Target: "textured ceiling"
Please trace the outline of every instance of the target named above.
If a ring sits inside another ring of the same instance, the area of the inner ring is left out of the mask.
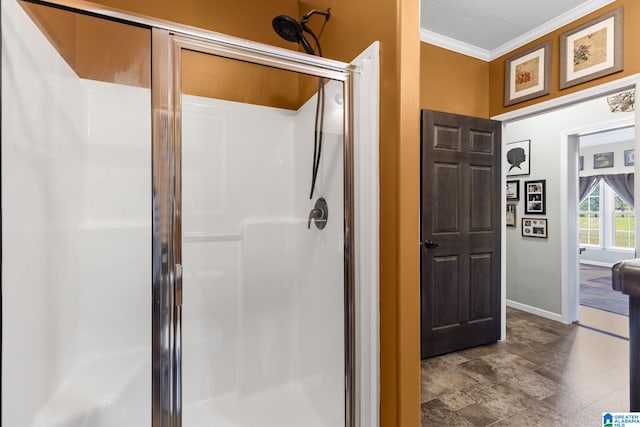
[[[584,4],[592,3],[592,0],[421,0],[421,28],[474,46],[483,49],[491,51],[575,8]]]

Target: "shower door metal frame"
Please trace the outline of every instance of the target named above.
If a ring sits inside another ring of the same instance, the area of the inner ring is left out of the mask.
[[[181,374],[181,303],[182,295],[181,242],[180,103],[180,57],[182,49],[186,49],[305,74],[341,81],[344,85],[344,133],[343,156],[344,192],[344,335],[345,427],[359,426],[357,402],[360,397],[356,387],[356,314],[354,226],[354,139],[353,91],[355,67],[349,64],[263,44],[116,9],[82,0],[21,0],[28,2],[151,29],[152,47],[151,69],[152,125],[152,341],[152,427],[182,427]]]
[[[220,39],[202,37],[154,28],[152,48],[154,67],[158,67],[158,79],[152,78],[154,122],[154,147],[159,155],[154,154],[154,161],[163,162],[171,166],[172,176],[159,177],[158,184],[164,186],[161,216],[170,215],[159,222],[171,225],[166,231],[166,239],[173,238],[174,248],[166,248],[171,265],[163,263],[161,271],[166,272],[163,278],[165,285],[161,294],[161,301],[173,301],[173,311],[169,305],[162,304],[161,311],[165,319],[162,323],[173,348],[163,348],[162,359],[174,361],[173,369],[164,369],[163,373],[170,373],[171,378],[166,378],[157,385],[170,384],[172,389],[170,393],[175,398],[170,402],[162,400],[165,409],[154,408],[154,414],[161,416],[162,420],[157,426],[154,418],[154,427],[181,426],[182,401],[181,396],[181,342],[180,338],[182,289],[181,266],[182,262],[181,201],[181,140],[182,50],[188,50],[343,82],[344,92],[344,137],[343,141],[344,209],[344,344],[345,353],[344,371],[345,427],[357,426],[356,416],[355,321],[355,261],[353,228],[354,208],[353,131],[353,66],[346,64],[338,68],[331,62],[319,66],[316,58],[305,55],[285,56],[272,51],[232,45]],[[162,63],[169,65],[163,69]]]

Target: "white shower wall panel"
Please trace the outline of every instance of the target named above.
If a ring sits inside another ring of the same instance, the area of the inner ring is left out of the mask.
[[[236,233],[241,231],[243,221],[248,218],[291,215],[293,203],[293,137],[295,112],[279,109],[193,96],[183,95],[182,129],[183,229],[186,233]]]
[[[301,384],[312,404],[327,426],[344,425],[344,377],[335,374],[344,371],[344,337],[341,333],[344,327],[344,175],[344,116],[342,104],[338,102],[343,97],[343,83],[329,80],[325,87],[325,110],[322,155],[313,199],[309,200],[313,151],[313,134],[316,104],[316,95],[309,99],[299,110],[296,121],[295,171],[296,215],[305,219],[319,197],[326,198],[329,211],[329,219],[324,230],[319,230],[314,226],[298,234],[299,238],[298,256],[295,265],[295,274],[297,280],[294,318],[304,320],[295,323],[295,343],[292,368],[295,376],[302,379]]]
[[[62,311],[58,303],[67,293],[53,284],[63,284],[68,274],[60,260],[64,253],[65,230],[77,211],[68,216],[63,207],[51,202],[58,196],[67,197],[63,189],[79,171],[71,165],[63,169],[57,164],[77,148],[76,143],[86,127],[86,118],[81,107],[86,103],[85,94],[80,82],[15,1],[2,0],[2,143],[3,269],[2,273],[3,309],[3,361],[2,384],[3,391],[2,424],[28,426],[40,407],[44,404],[62,377],[61,367],[70,366],[58,338],[62,337]],[[72,313],[76,310],[70,305],[67,312]]]
[[[183,372],[185,420],[189,426],[208,425],[204,420],[214,419],[225,426],[278,425],[338,426],[344,423],[344,404],[343,267],[342,134],[326,132],[316,197],[323,196],[332,203],[329,221],[325,230],[307,229],[307,217],[313,205],[309,198],[313,149],[315,96],[297,112],[253,105],[185,96],[183,112],[183,227],[184,239]],[[339,125],[333,127],[342,130],[342,116]]]
[[[150,90],[79,79],[14,0],[2,0],[2,107],[3,307],[2,426],[84,426],[95,412],[129,414],[135,425],[150,424],[150,388],[139,389],[139,383],[150,383],[150,369],[141,368],[150,359],[151,190]],[[135,408],[128,407],[118,395],[132,397],[132,391],[140,404]],[[134,373],[126,374],[125,366],[141,367]]]

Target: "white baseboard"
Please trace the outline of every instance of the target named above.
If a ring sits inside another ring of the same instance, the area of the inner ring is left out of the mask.
[[[584,261],[580,261],[580,264],[590,265],[595,266],[611,268],[615,264],[611,263],[601,262],[597,261],[585,260]]]
[[[555,321],[562,322],[562,315],[555,313],[535,307],[513,301],[507,299],[506,303],[507,307],[510,307],[516,309]]]

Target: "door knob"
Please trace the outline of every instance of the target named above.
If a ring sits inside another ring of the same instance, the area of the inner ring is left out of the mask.
[[[440,246],[439,245],[439,244],[434,242],[431,240],[427,240],[423,243],[426,248],[430,249],[434,249]]]

